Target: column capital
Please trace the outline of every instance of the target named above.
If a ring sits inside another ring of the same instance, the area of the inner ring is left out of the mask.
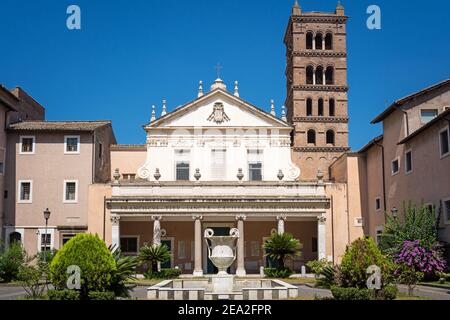
[[[151,216],[151,219],[154,221],[158,221],[162,220],[162,216],[158,215],[153,215],[155,216]]]
[[[199,220],[203,220],[203,216],[201,215],[194,215],[193,214],[192,219],[196,221]]]
[[[111,215],[110,217],[110,221],[114,224],[118,224],[120,220],[120,216],[118,215]]]
[[[237,215],[236,218],[237,221],[245,221],[247,218],[247,216],[245,215]]]
[[[284,221],[288,220],[287,219],[287,216],[283,215],[279,215],[276,217],[277,221],[283,220]]]
[[[319,223],[324,224],[325,224],[327,219],[326,217],[322,215],[323,216],[320,216],[317,218]]]

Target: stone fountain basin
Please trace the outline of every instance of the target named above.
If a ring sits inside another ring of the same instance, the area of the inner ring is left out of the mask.
[[[148,299],[156,300],[273,300],[292,299],[298,297],[298,288],[280,280],[260,279],[235,279],[232,292],[213,292],[212,283],[212,279],[177,279],[175,280],[167,280],[149,288],[147,294]]]

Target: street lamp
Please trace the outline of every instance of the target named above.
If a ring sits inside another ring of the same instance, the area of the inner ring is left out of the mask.
[[[49,209],[48,208],[42,213],[44,213],[45,225],[44,245],[44,262],[46,262],[46,258],[47,244],[48,235],[47,234],[48,222],[51,213]],[[41,239],[42,241],[42,238]]]

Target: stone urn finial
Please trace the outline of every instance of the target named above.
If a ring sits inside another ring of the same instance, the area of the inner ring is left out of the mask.
[[[119,183],[119,180],[121,176],[119,169],[120,168],[116,168],[114,173],[113,175],[114,181],[115,179],[114,183],[117,184]]]
[[[197,168],[195,171],[194,178],[195,178],[198,183],[200,179],[202,175],[201,176],[200,169]]]
[[[280,169],[277,176],[280,182],[284,179],[284,174],[282,170]]]
[[[237,177],[240,182],[242,182],[242,181],[244,177],[243,170],[244,169],[240,168],[239,167]]]
[[[160,169],[158,168],[156,168],[155,172],[154,177],[157,182],[159,182],[159,180],[161,177]]]

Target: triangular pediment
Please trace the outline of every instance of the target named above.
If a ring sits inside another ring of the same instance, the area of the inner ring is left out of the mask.
[[[150,123],[146,128],[185,128],[189,127],[218,128],[246,128],[250,127],[259,128],[291,128],[289,124],[245,101],[221,89],[217,89],[197,99]]]

